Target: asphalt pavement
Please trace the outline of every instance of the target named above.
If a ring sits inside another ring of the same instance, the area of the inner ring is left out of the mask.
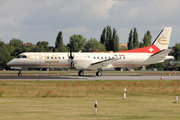
[[[9,80],[14,81],[35,81],[39,80],[40,81],[87,81],[104,80],[180,80],[180,76],[100,76],[102,77],[94,76],[40,76],[36,75],[38,76],[0,76],[0,80],[4,80],[9,81]]]

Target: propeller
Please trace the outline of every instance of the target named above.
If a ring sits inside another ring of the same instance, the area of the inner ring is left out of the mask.
[[[72,54],[72,50],[70,48],[70,56],[68,53],[69,60],[68,58],[68,62],[72,63],[71,64],[71,71],[73,67],[73,60],[74,56]]]

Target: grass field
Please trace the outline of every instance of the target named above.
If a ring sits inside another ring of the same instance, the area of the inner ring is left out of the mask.
[[[180,94],[180,81],[74,81],[70,81],[64,82],[60,81],[56,82],[26,81],[0,81],[0,119],[19,119],[17,120],[26,119],[70,119],[68,120],[77,119],[118,119],[124,119],[128,120],[133,119],[158,119],[156,120],[165,119],[170,119],[175,120],[180,118],[180,104],[175,103],[175,96]],[[96,116],[94,114],[94,100],[97,100],[98,104],[98,112]],[[127,99],[124,100],[123,97],[124,88],[128,89],[127,90]]]

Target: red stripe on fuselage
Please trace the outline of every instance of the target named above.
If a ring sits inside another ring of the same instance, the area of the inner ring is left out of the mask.
[[[150,46],[141,48],[131,50],[123,51],[119,51],[116,53],[153,53],[153,54],[158,52],[161,51],[157,46],[153,45]]]

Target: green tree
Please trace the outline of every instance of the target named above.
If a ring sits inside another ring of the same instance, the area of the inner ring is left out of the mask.
[[[9,44],[10,48],[14,49],[13,52],[13,54],[12,54],[14,57],[21,53],[22,52],[24,52],[22,47],[23,43],[24,42],[18,39],[14,38],[11,40],[10,40]]]
[[[57,36],[55,44],[55,51],[58,52],[68,52],[68,50],[67,46],[63,44],[63,38],[62,33],[63,35],[62,31],[60,31]]]
[[[139,48],[145,47],[144,46],[143,42],[140,42],[139,44]]]
[[[106,51],[106,48],[104,44],[101,44],[99,41],[99,51]]]
[[[24,42],[18,39],[14,38],[11,40],[10,39],[9,45],[11,46],[20,47],[23,43]]]
[[[139,48],[139,44],[138,37],[137,29],[135,28],[134,27],[133,36],[133,41],[134,49]]]
[[[68,45],[68,46],[71,50],[75,52],[79,52],[80,50],[84,51],[84,48],[86,41],[85,37],[84,39],[82,35],[75,35],[74,33],[74,35],[70,37],[70,41]]]
[[[101,35],[100,42],[103,44],[107,43],[106,42],[106,26],[103,30],[103,31]]]
[[[144,43],[140,42],[139,47],[143,47],[150,46],[151,45],[151,41],[152,35],[151,36],[150,31],[147,31],[144,35],[143,42]]]
[[[38,52],[36,50],[37,46],[32,44],[31,45],[27,45],[26,48],[26,52]]]
[[[107,28],[106,33],[106,40],[105,44],[106,48],[107,51],[111,51],[113,49],[112,42],[112,31],[110,26],[107,26],[106,30]]]
[[[180,60],[180,44],[176,44],[173,49],[174,52],[172,54],[175,58],[176,60]]]
[[[128,46],[128,50],[130,50],[134,48],[133,42],[132,37],[133,39],[132,34],[132,29],[131,29],[129,34],[128,43],[127,42]]]
[[[56,52],[68,52],[69,51],[67,47],[68,46],[66,46],[63,44],[61,44],[60,47],[56,48],[55,51]]]
[[[113,28],[113,32],[112,41],[113,51],[115,52],[119,51],[119,37],[116,30],[114,29],[116,28]]]
[[[91,39],[87,41],[85,47],[85,51],[89,52],[87,51],[91,50],[95,50],[104,51],[106,50],[104,44],[100,44],[102,43],[98,41],[94,38],[89,38]]]
[[[61,47],[61,46],[63,43],[62,31],[60,31],[57,36],[55,44],[55,48],[57,48]]]
[[[46,41],[38,41],[36,45],[36,50],[34,51],[39,52],[50,52],[51,51],[49,45],[48,47],[49,43]]]
[[[106,48],[107,51],[118,51],[119,49],[119,37],[116,30],[115,29],[114,27],[113,30],[114,31],[112,31],[110,26],[108,26],[104,28],[102,33],[101,36],[101,40],[100,40],[102,44],[104,44]]]
[[[0,40],[0,66],[4,67],[5,68],[8,61],[10,61],[12,59],[11,55],[4,42]]]

